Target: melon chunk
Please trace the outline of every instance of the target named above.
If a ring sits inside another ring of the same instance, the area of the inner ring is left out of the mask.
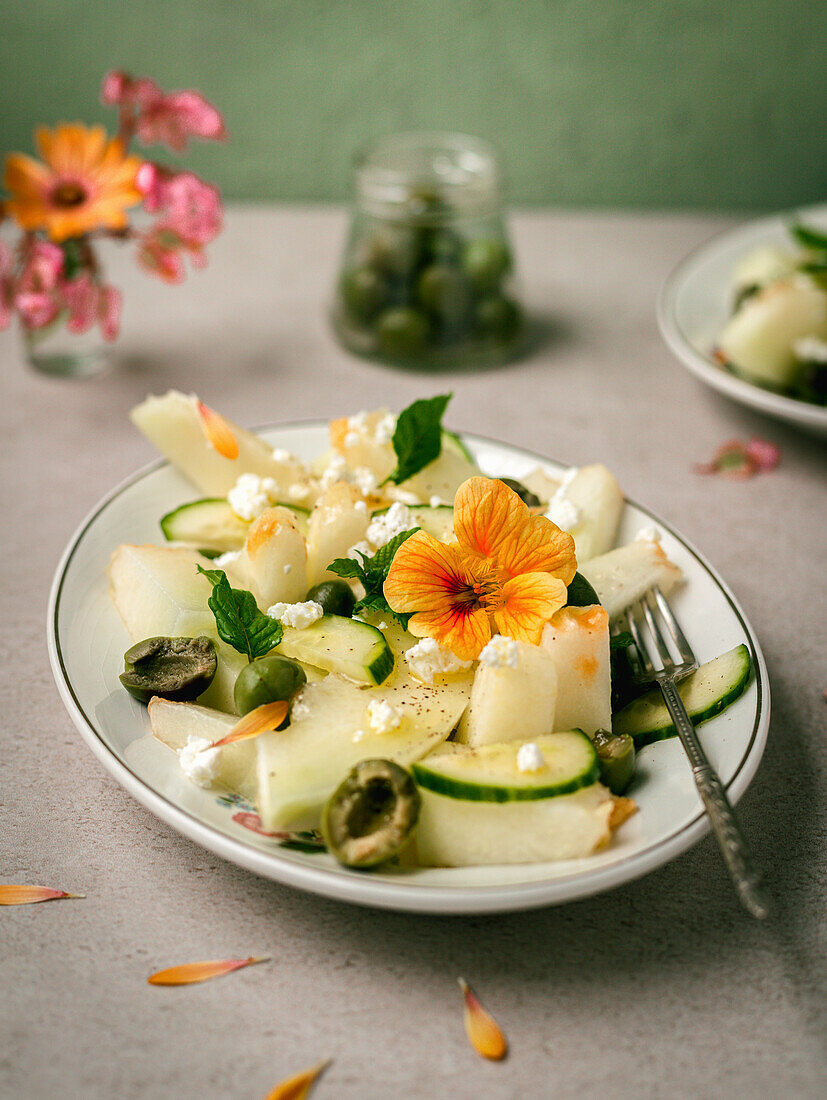
[[[624,502],[624,498],[617,479],[603,464],[593,464],[579,468],[573,478],[561,490],[567,500],[576,507],[579,517],[575,524],[565,527],[574,537],[577,562],[582,563],[609,550],[614,543]],[[554,501],[548,515],[554,520]]]
[[[557,693],[557,674],[554,659],[546,649],[523,642],[513,642],[516,649],[516,663],[514,667],[504,664],[498,667],[482,662],[478,665],[473,682],[470,703],[459,724],[455,740],[473,746],[478,746],[507,741],[528,741],[555,729],[555,708]]]
[[[541,645],[552,656],[557,675],[557,695],[553,730],[559,731],[577,728],[591,736],[599,729],[611,730],[611,686],[609,648],[609,617],[604,608],[595,605],[591,607],[566,607],[557,612],[544,628]]]
[[[360,500],[364,506],[364,498],[355,486],[339,481],[326,491],[316,503],[309,519],[307,541],[307,579],[310,586],[327,579],[335,579],[335,574],[329,572],[327,566],[337,558],[346,557],[349,549],[365,538],[369,520],[368,507],[358,510],[354,506]]]
[[[148,711],[152,733],[160,741],[177,753],[185,746],[190,736],[197,736],[214,743],[228,734],[237,720],[234,716],[197,704],[173,702],[156,697],[149,702]],[[254,739],[228,744],[218,751],[218,770],[214,783],[238,794],[252,805],[257,796],[257,752]]]
[[[614,800],[601,784],[594,784],[572,794],[533,801],[496,803],[461,800],[420,788],[422,806],[415,836],[415,858],[422,866],[456,866],[514,864],[587,857],[610,839]]]
[[[172,390],[162,396],[149,396],[144,402],[132,409],[130,417],[135,425],[158,450],[197,487],[207,496],[224,498],[243,472],[271,478],[276,482],[278,494],[288,500],[291,486],[300,485],[307,493],[301,500],[302,505],[310,505],[319,493],[306,469],[298,460],[280,461],[275,458],[273,448],[256,435],[223,418],[238,445],[238,457],[232,458],[224,457],[209,441],[206,435],[200,400],[195,396]]]
[[[675,588],[682,580],[682,573],[679,567],[671,562],[657,539],[637,539],[630,543],[590,560],[581,567],[580,571],[593,587],[612,621],[654,586],[658,586],[665,595]]]
[[[362,688],[333,674],[316,683],[306,685],[293,702],[290,725],[286,729],[261,735],[256,741],[258,753],[258,808],[265,830],[317,828],[323,805],[351,768],[361,760],[379,757],[391,759],[404,766],[420,758],[449,736],[468,702],[472,678],[468,676],[431,687],[414,682],[410,676],[398,672],[377,688]],[[398,726],[378,733],[371,726],[370,702],[382,700],[391,706],[400,720]]]
[[[294,513],[284,506],[267,509],[252,525],[241,552],[231,566],[232,575],[239,578],[241,585],[252,592],[259,607],[264,611],[276,602],[294,603],[303,600],[308,589],[306,541],[296,525]]]
[[[209,569],[212,563],[194,550],[182,548],[122,545],[113,552],[108,569],[111,598],[133,642],[154,636],[191,637],[206,635],[214,641],[218,656],[218,667],[212,684],[200,698],[206,704],[228,712],[234,713],[233,687],[238,674],[248,659],[218,638],[214,616],[206,604],[213,589],[208,580],[197,571],[197,564]]]

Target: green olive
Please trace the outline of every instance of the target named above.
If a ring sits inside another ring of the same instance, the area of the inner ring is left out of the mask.
[[[356,600],[351,587],[343,580],[331,580],[322,582],[310,588],[305,598],[308,601],[314,601],[320,604],[325,614],[337,615],[351,618]]]
[[[423,249],[423,234],[418,228],[404,225],[388,225],[368,241],[366,248],[370,264],[378,270],[395,279],[409,279],[421,260]]]
[[[236,679],[234,687],[234,700],[239,714],[243,715],[261,705],[279,700],[289,701],[306,682],[305,672],[298,662],[282,656],[274,655],[255,659],[243,668]]]
[[[475,312],[475,322],[477,331],[481,336],[490,338],[500,341],[507,341],[513,338],[519,330],[521,318],[520,311],[514,302],[509,299],[501,297],[490,297],[482,299],[477,305]]]
[[[461,327],[467,319],[470,305],[470,295],[467,284],[462,274],[448,264],[442,263],[434,263],[425,268],[420,275],[417,286],[417,297],[420,304],[434,319],[438,325],[453,329]]]
[[[329,799],[323,810],[321,828],[327,847],[340,863],[353,868],[369,868],[385,862],[399,853],[410,840],[419,816],[421,797],[412,776],[403,768],[390,760],[373,759],[363,761],[356,765]]]
[[[389,356],[403,358],[413,357],[420,353],[426,344],[430,334],[430,327],[427,319],[422,312],[410,307],[396,307],[387,310],[380,315],[376,324],[377,341],[380,351]]]
[[[372,319],[388,300],[389,290],[386,280],[378,271],[366,264],[345,270],[340,280],[340,291],[343,303],[350,314],[358,321],[366,322]]]
[[[599,730],[594,734],[593,742],[598,755],[601,782],[615,794],[622,794],[628,787],[633,777],[635,768],[635,749],[633,740],[628,734],[614,735],[605,730]]]
[[[594,588],[590,583],[580,572],[576,572],[567,589],[567,605],[575,607],[587,607],[600,604],[600,600]]]
[[[425,257],[433,262],[457,266],[459,261],[463,246],[462,238],[452,229],[444,227],[428,229],[424,234],[423,245]]]
[[[495,290],[501,279],[511,268],[511,257],[505,242],[498,238],[491,238],[478,238],[467,242],[462,255],[463,270],[476,291],[481,294]]]
[[[120,676],[121,683],[130,694],[141,702],[148,702],[154,695],[175,701],[189,701],[195,699],[210,686],[217,668],[217,658],[214,643],[205,635],[194,638],[172,637],[153,637],[137,643],[124,653],[124,672]]]
[[[501,478],[500,480],[515,492],[528,507],[539,508],[542,503],[538,496],[520,482],[515,479],[507,478]]]

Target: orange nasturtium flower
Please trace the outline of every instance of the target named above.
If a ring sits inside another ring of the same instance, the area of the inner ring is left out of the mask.
[[[127,155],[120,139],[108,139],[102,126],[86,127],[80,124],[61,124],[53,130],[42,128],[36,132],[36,142],[44,163],[18,153],[7,156],[3,183],[12,196],[5,204],[6,211],[24,230],[44,230],[53,241],[62,241],[98,228],[123,229],[127,224],[126,209],[139,203],[143,198],[136,184],[136,175],[142,163],[141,158]]]
[[[573,538],[544,516],[533,516],[518,495],[501,481],[474,476],[458,488],[454,504],[454,529],[457,541],[446,545],[421,530],[406,540],[397,550],[383,589],[390,608],[399,613],[413,613],[407,628],[415,635],[431,637],[465,661],[476,658],[494,632],[537,645],[544,625],[567,601],[566,589],[577,570]]]

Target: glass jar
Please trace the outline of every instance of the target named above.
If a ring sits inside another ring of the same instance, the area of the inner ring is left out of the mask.
[[[461,134],[411,133],[382,138],[355,157],[355,209],[335,296],[333,323],[341,343],[356,354],[403,366],[435,369],[490,365],[507,359],[518,349],[523,333],[523,316],[515,294],[514,264],[503,218],[503,177],[498,155],[487,142]]]

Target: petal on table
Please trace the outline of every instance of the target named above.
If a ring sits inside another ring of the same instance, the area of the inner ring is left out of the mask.
[[[173,986],[194,984],[225,975],[235,970],[268,960],[269,956],[241,958],[216,961],[204,961],[179,965],[156,972],[147,979],[148,983],[155,985]]]
[[[85,895],[71,893],[42,886],[36,885],[0,884],[0,905],[7,906],[34,904],[47,901],[80,898],[84,899]]]
[[[317,1080],[330,1063],[329,1059],[315,1066],[279,1083],[267,1096],[264,1100],[306,1100]]]
[[[465,998],[464,1020],[466,1033],[471,1044],[478,1054],[490,1060],[500,1060],[505,1057],[508,1047],[506,1038],[494,1019],[483,1007],[464,979],[460,977],[459,984]]]

